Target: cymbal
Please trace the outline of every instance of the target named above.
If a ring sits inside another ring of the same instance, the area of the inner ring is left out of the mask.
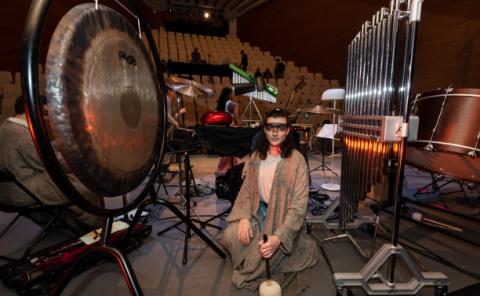
[[[177,77],[169,77],[165,79],[165,84],[175,92],[189,97],[197,98],[211,98],[215,96],[214,92],[209,88],[195,81]]]
[[[337,114],[341,114],[345,111],[341,109],[327,108],[325,108],[333,113]]]
[[[299,111],[303,113],[316,114],[333,114],[334,112],[328,108],[318,105],[314,107],[308,107],[299,109]]]

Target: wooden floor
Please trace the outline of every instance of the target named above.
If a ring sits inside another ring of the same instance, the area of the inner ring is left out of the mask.
[[[162,208],[154,208],[148,223],[153,226],[153,232],[141,247],[128,255],[145,295],[258,295],[258,292],[237,289],[231,285],[232,266],[229,260],[223,260],[196,236],[191,238],[187,265],[181,265],[183,246],[183,232],[174,229],[159,237],[155,233],[177,221],[169,210]],[[420,244],[464,270],[476,273],[476,275],[468,275],[458,270],[410,249],[413,256],[429,271],[439,271],[445,273],[450,279],[450,292],[480,282],[480,253],[478,248],[428,228],[406,221],[401,221],[401,242],[418,250]],[[64,295],[129,295],[125,284],[116,266],[112,264],[105,264],[89,270],[76,277],[68,286]],[[347,241],[325,243],[325,250],[336,271],[351,272],[359,271],[365,262]],[[16,223],[14,228],[0,240],[0,254],[5,255],[18,256],[25,245],[39,228],[30,221],[24,219]],[[322,255],[319,262],[312,270],[312,285],[303,295],[335,295],[335,289],[330,271],[325,259]],[[213,173],[217,162],[216,157],[200,154],[192,156],[193,170],[197,183],[211,187],[215,186]],[[206,196],[193,198],[198,202],[195,211],[199,215],[212,215],[220,212],[228,207],[228,202],[217,199],[214,193]],[[410,193],[423,185],[429,176],[410,168],[407,172],[406,192]],[[354,230],[352,234],[368,255],[372,252],[371,236],[364,230]],[[312,234],[318,241],[335,234],[320,224],[313,224]],[[321,171],[314,171],[312,175],[313,185],[318,187],[330,179],[330,174],[325,174]],[[65,238],[65,234],[57,231],[43,241],[44,246]],[[408,276],[408,271],[401,263],[397,269],[398,275],[403,282]],[[208,228],[204,231],[214,240],[220,236],[222,232]],[[0,229],[7,224],[12,215],[2,214],[0,216]],[[14,291],[8,290],[0,283],[0,296],[16,295]],[[320,155],[310,155],[310,167],[319,165]],[[385,214],[381,214],[382,224],[388,230],[391,217]],[[434,295],[432,289],[426,289],[418,295]],[[464,205],[465,209],[471,210],[474,217],[479,210]],[[169,188],[169,198],[173,199],[174,188]],[[363,291],[353,290],[354,295],[364,295]],[[109,204],[117,203],[119,199],[108,199]],[[380,238],[376,247],[388,240]],[[341,160],[335,159],[337,171]],[[216,221],[221,227],[226,225],[221,221]],[[329,195],[334,199],[339,193]],[[455,203],[455,197],[450,202]]]

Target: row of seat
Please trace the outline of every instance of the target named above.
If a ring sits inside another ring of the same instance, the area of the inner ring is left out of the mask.
[[[275,66],[275,57],[268,51],[261,51],[259,47],[252,46],[247,42],[241,42],[237,37],[228,35],[225,37],[221,37],[202,35],[195,35],[186,33],[170,32],[161,27],[152,31],[157,46],[158,46],[161,59],[182,62],[189,62],[191,58],[191,52],[197,47],[202,57],[207,63],[218,64],[239,63],[241,57],[240,50],[244,50],[249,59],[249,63],[248,72],[254,72],[258,67],[262,72],[268,67],[272,73]],[[308,83],[322,88],[326,85],[333,87],[339,86],[337,80],[326,81],[321,73],[312,73],[305,67],[297,67],[293,61],[285,61],[286,67],[284,76],[285,80],[294,81],[300,76],[304,76]]]

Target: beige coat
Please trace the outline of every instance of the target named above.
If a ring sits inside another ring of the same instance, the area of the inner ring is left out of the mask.
[[[253,154],[249,162],[245,179],[233,208],[227,220],[229,224],[221,240],[222,245],[227,249],[231,256],[234,270],[232,280],[235,286],[239,288],[246,287],[255,291],[266,276],[265,264],[260,255],[258,247],[258,243],[262,238],[263,233],[277,235],[281,241],[281,245],[279,249],[270,260],[270,264],[273,276],[284,288],[284,295],[293,294],[298,294],[309,285],[309,268],[316,264],[318,257],[318,248],[312,238],[303,231],[307,211],[309,179],[307,166],[303,157],[298,151],[294,150],[291,156],[285,159],[281,159],[276,168],[273,181],[268,208],[265,220],[264,229],[259,230],[257,213],[260,199],[258,189],[258,174],[261,161],[257,153]],[[237,239],[237,231],[238,221],[243,218],[250,219],[253,230],[253,238],[247,248]]]
[[[63,217],[73,226],[77,228],[79,227],[77,220],[87,225],[97,227],[101,225],[101,219],[82,210],[76,206],[60,192],[48,175],[38,155],[29,131],[26,126],[26,120],[22,125],[22,121],[14,122],[7,120],[0,125],[0,167],[7,168],[14,174],[18,181],[31,191],[43,202],[50,205],[64,205],[67,207],[71,217],[67,216]],[[32,199],[15,185],[11,183],[0,183],[0,201],[3,203],[18,206],[28,206],[34,203]],[[102,205],[103,201],[101,197],[96,195],[91,192],[84,186],[71,174],[67,174],[72,183],[80,192],[83,196],[98,205]]]

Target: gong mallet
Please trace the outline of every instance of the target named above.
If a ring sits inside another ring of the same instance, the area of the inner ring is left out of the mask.
[[[260,286],[259,289],[259,295],[262,296],[281,296],[282,294],[280,285],[275,281],[271,279],[271,274],[269,260],[268,258],[265,258],[266,268],[267,280],[263,281]],[[267,234],[263,234],[263,241],[265,244],[268,240],[268,238]]]

